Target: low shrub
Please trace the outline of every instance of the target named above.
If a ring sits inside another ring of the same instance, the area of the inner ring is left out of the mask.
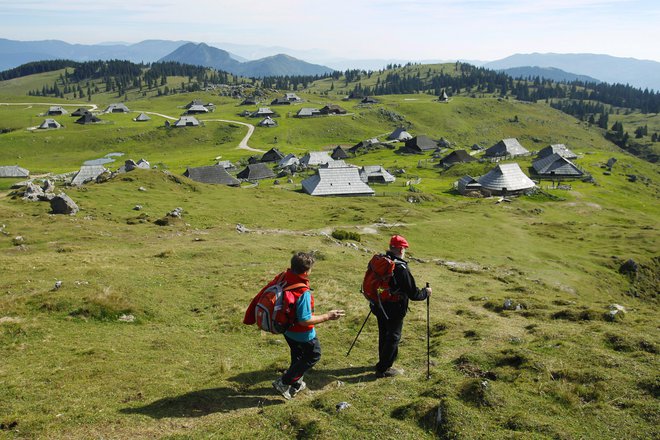
[[[361,237],[360,234],[355,232],[338,229],[332,232],[332,237],[338,240],[351,240],[359,242],[361,241]]]

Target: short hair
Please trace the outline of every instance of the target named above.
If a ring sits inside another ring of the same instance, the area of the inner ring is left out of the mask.
[[[301,252],[296,252],[291,259],[291,270],[296,274],[301,274],[305,273],[309,271],[313,265],[315,261],[314,257],[311,253]]]

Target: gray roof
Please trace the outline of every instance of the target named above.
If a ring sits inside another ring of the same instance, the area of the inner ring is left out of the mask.
[[[532,166],[538,175],[551,177],[555,176],[560,177],[579,177],[585,174],[575,165],[569,160],[558,153],[535,160],[532,164]]]
[[[529,154],[529,151],[524,148],[515,138],[507,138],[500,141],[491,147],[486,150],[485,156],[489,157],[510,156],[517,156],[522,155]]]
[[[38,126],[39,129],[60,128],[61,126],[56,120],[48,118],[43,121],[41,125]]]
[[[362,167],[360,171],[360,175],[361,179],[365,182],[382,183],[390,183],[396,180],[390,173],[381,166],[377,165],[371,166],[367,165]]]
[[[101,119],[89,112],[84,114],[74,122],[82,124],[96,123],[101,121]]]
[[[403,128],[402,127],[395,129],[388,137],[389,140],[392,140],[405,141],[409,139],[412,139],[412,136]]]
[[[270,167],[263,163],[257,163],[253,164],[249,164],[247,167],[237,174],[238,179],[251,180],[258,180],[268,178],[272,178],[276,176]]]
[[[65,115],[69,113],[61,106],[51,106],[47,112],[48,115]]]
[[[341,146],[338,146],[332,151],[331,156],[334,160],[338,160],[347,158],[349,157],[347,153]]]
[[[70,114],[73,116],[81,116],[86,113],[89,113],[90,111],[89,109],[82,107],[80,107],[72,113]]]
[[[10,178],[17,177],[29,177],[30,172],[28,170],[18,166],[14,165],[15,166],[0,166],[0,177]]]
[[[297,114],[298,117],[310,117],[321,114],[320,110],[316,108],[310,108],[304,107],[299,110]]]
[[[282,159],[285,156],[276,148],[272,148],[262,155],[260,162],[276,162]]]
[[[274,120],[269,116],[267,116],[259,122],[258,126],[268,127],[272,127],[277,126],[277,122]]]
[[[327,168],[319,168],[315,175],[309,177],[302,181],[303,190],[307,193],[314,196],[371,196],[375,194],[374,190],[364,183],[360,178],[358,169],[354,167],[329,167]]]
[[[466,175],[461,178],[457,181],[457,188],[459,193],[463,194],[469,191],[478,191],[483,187],[477,180],[470,176]]]
[[[478,160],[473,157],[465,150],[455,150],[440,160],[440,165],[451,165],[456,163],[472,162]]]
[[[221,166],[226,169],[234,169],[236,168],[234,164],[230,161],[220,161],[216,164],[219,166]]]
[[[507,163],[505,164],[499,164],[491,171],[478,179],[478,182],[485,188],[495,192],[502,192],[505,188],[508,193],[526,190],[534,187],[535,183],[524,174],[517,163]]]
[[[71,182],[72,185],[81,185],[89,181],[96,179],[99,175],[103,173],[108,170],[104,166],[100,165],[83,165],[77,174],[73,178]]]
[[[206,166],[191,168],[190,167],[184,172],[184,176],[188,177],[195,181],[210,184],[222,184],[232,186],[240,186],[240,181],[229,174],[226,170],[224,166],[218,165]]]
[[[405,144],[405,148],[416,152],[423,152],[433,150],[438,147],[437,143],[427,136],[425,135],[419,135],[406,141]]]
[[[191,116],[181,116],[179,120],[178,120],[172,125],[175,127],[198,126],[199,126],[199,122],[195,117]]]
[[[140,113],[134,120],[140,122],[144,121],[148,121],[151,119],[148,115],[144,113]]]
[[[569,159],[576,159],[577,155],[570,150],[563,144],[553,144],[540,150],[537,155],[538,159],[549,156],[555,153],[559,154],[563,157]]]
[[[286,93],[285,98],[286,99],[290,101],[301,101],[301,97],[300,99],[295,93]]]
[[[114,104],[110,104],[105,110],[105,113],[126,113],[130,112],[130,111],[127,106],[123,103],[112,103]]]
[[[189,107],[188,106],[187,112],[188,114],[201,113],[207,113],[209,110],[204,106],[200,104],[196,104]]]
[[[293,153],[289,153],[283,158],[279,161],[277,165],[279,168],[283,168],[299,164],[299,159]]]
[[[257,110],[257,111],[253,113],[253,116],[264,116],[273,115],[276,113],[267,107],[262,107]]]
[[[320,152],[308,152],[300,159],[300,163],[305,166],[318,166],[332,161],[333,160],[326,151],[322,151]]]

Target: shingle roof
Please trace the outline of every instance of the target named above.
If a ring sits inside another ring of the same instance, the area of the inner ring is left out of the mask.
[[[360,176],[363,181],[366,182],[391,183],[397,179],[381,166],[377,165],[371,166],[367,165],[362,167],[360,171]]]
[[[291,154],[288,154],[278,162],[277,166],[280,168],[284,168],[290,166],[299,164],[299,159],[293,153],[289,153]]]
[[[303,190],[307,193],[314,196],[370,196],[375,194],[374,190],[364,183],[360,178],[358,169],[353,167],[330,167],[326,168],[319,168],[315,174],[302,181]]]
[[[238,179],[253,180],[258,180],[262,179],[275,177],[274,172],[266,164],[260,163],[256,163],[254,164],[250,164],[237,175]]]
[[[540,150],[537,155],[537,158],[543,158],[551,155],[555,153],[559,154],[563,157],[569,159],[576,159],[577,155],[570,150],[563,144],[553,144]]]
[[[99,175],[103,173],[108,170],[104,166],[100,165],[83,165],[80,169],[78,173],[74,176],[71,182],[71,185],[81,185],[89,181],[96,179]]]
[[[299,110],[297,114],[298,117],[311,117],[316,115],[320,115],[320,110],[316,108],[310,108],[304,107]]]
[[[226,170],[224,166],[218,165],[212,166],[205,166],[192,168],[188,167],[184,175],[195,181],[210,184],[222,184],[232,186],[240,186],[240,181],[229,174]]]
[[[133,120],[141,122],[145,121],[149,121],[151,118],[147,115],[145,113],[141,113]]]
[[[178,120],[172,125],[175,127],[198,126],[199,126],[199,122],[195,117],[191,116],[181,116],[179,120]]]
[[[473,157],[465,150],[455,150],[440,160],[440,165],[449,165],[457,163],[473,162],[477,160]]]
[[[485,156],[489,157],[510,156],[517,156],[522,155],[529,154],[529,151],[524,148],[515,138],[507,138],[500,141],[491,147],[486,150]]]
[[[506,164],[499,164],[491,171],[478,179],[478,182],[485,188],[496,192],[500,192],[506,189],[508,193],[529,189],[535,186],[535,183],[524,174],[517,163],[508,163]]]
[[[390,140],[406,141],[413,138],[412,137],[404,128],[401,127],[396,129],[388,136],[389,141]]]
[[[277,122],[274,120],[269,116],[267,116],[259,122],[258,126],[268,127],[272,127],[277,126]]]
[[[48,115],[65,115],[69,113],[61,106],[51,106],[47,112]]]
[[[29,177],[30,172],[26,169],[16,165],[12,166],[0,166],[0,177]]]
[[[53,119],[45,119],[42,123],[38,128],[40,129],[59,128],[62,126],[55,120]]]
[[[479,190],[483,187],[477,180],[470,176],[467,175],[460,178],[457,182],[457,189],[459,193],[463,194],[468,191]]]
[[[437,148],[437,143],[427,136],[425,135],[419,135],[406,141],[405,145],[406,149],[418,152],[423,152],[431,150]]]
[[[332,151],[331,156],[334,160],[344,159],[349,157],[347,153],[341,146],[338,146]]]
[[[81,116],[85,114],[86,113],[90,113],[90,110],[86,108],[80,107],[82,108],[79,108],[70,115],[73,116]]]
[[[333,160],[326,151],[322,151],[320,152],[309,152],[301,158],[300,163],[305,166],[316,166],[327,163]]]
[[[277,148],[272,148],[265,153],[264,153],[260,160],[263,162],[276,162],[281,160],[284,156]]]
[[[541,176],[574,177],[579,177],[585,174],[580,169],[569,160],[558,153],[551,154],[553,155],[543,157],[534,161],[532,166],[537,174]]]
[[[107,113],[126,113],[130,112],[130,111],[127,106],[123,103],[113,103],[108,106],[105,111]]]
[[[74,122],[81,124],[86,124],[99,122],[102,120],[90,113],[85,113],[78,119]]]

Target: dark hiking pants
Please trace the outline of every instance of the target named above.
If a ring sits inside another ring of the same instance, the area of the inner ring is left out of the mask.
[[[282,377],[282,382],[287,385],[292,385],[297,381],[321,359],[321,349],[319,341],[317,337],[307,342],[299,342],[285,336],[286,341],[290,347],[291,357],[291,364]]]
[[[386,318],[378,304],[374,305],[372,309],[378,320],[379,334],[379,361],[376,365],[376,371],[382,373],[392,366],[398,355],[398,347],[401,337],[404,318],[406,314],[406,304],[403,302],[390,302],[382,304],[387,316]]]

